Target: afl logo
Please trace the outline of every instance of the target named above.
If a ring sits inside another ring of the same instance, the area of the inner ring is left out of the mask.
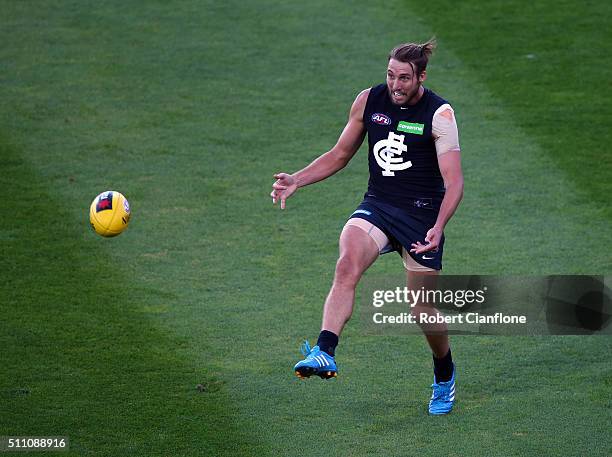
[[[96,213],[106,210],[113,210],[112,202],[113,204],[113,191],[108,191],[99,195],[98,200],[96,204]]]
[[[379,113],[376,113],[372,114],[371,119],[374,123],[381,125],[390,125],[391,123],[391,119],[387,116],[384,114]]]

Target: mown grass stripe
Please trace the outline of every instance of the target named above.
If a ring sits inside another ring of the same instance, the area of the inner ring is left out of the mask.
[[[90,232],[85,240],[81,235],[82,225],[65,210],[63,197],[49,187],[49,182],[36,174],[22,157],[23,153],[3,135],[0,140],[0,186],[11,190],[10,197],[0,200],[0,233],[5,235],[2,245],[0,285],[0,364],[0,428],[4,435],[69,435],[71,444],[69,455],[217,455],[222,454],[251,455],[258,442],[241,427],[224,381],[205,365],[193,363],[188,351],[189,342],[160,327],[139,309],[144,305],[153,306],[165,300],[153,290],[136,286],[124,269],[109,256],[109,242]],[[204,385],[202,393],[195,389],[198,383]]]

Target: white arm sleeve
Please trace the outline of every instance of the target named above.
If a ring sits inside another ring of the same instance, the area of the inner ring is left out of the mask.
[[[449,104],[444,104],[435,111],[432,121],[432,134],[434,139],[437,155],[439,156],[447,152],[460,150],[458,131],[453,109]]]

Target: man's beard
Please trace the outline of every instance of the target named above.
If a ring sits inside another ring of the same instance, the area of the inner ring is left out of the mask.
[[[402,103],[398,103],[394,102],[393,93],[393,91],[387,86],[388,93],[392,103],[398,106],[402,106],[408,104],[410,104],[417,95],[422,85],[421,83],[418,83],[414,89],[409,93],[405,93],[406,101]]]

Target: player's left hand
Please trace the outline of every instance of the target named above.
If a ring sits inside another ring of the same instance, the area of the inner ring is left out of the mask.
[[[435,251],[438,247],[440,243],[442,236],[443,232],[439,227],[433,226],[427,233],[425,239],[425,244],[423,244],[419,241],[411,244],[412,250],[411,248],[410,252],[417,254],[430,251]]]

